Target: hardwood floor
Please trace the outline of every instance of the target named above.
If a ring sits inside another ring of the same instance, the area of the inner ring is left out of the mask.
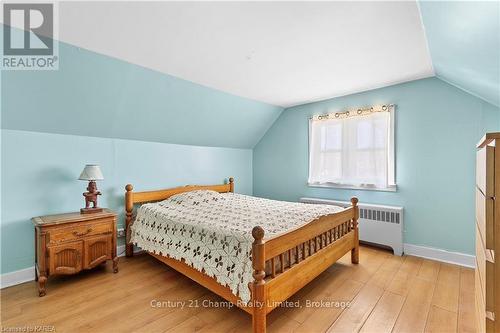
[[[348,254],[290,299],[294,306],[278,308],[268,316],[268,332],[475,332],[474,285],[474,270],[409,256],[397,257],[385,251],[362,246],[359,265],[352,265]],[[251,332],[251,318],[238,308],[216,307],[226,305],[222,299],[147,255],[142,255],[129,259],[120,257],[120,273],[112,274],[110,265],[74,276],[49,279],[46,296],[39,299],[35,281],[1,290],[1,325],[3,329],[10,327],[33,327],[42,325],[60,332]]]

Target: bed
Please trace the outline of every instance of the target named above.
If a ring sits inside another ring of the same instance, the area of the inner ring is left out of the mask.
[[[357,198],[351,198],[352,206],[347,208],[332,206],[284,202],[252,197],[234,193],[234,179],[230,178],[226,184],[202,186],[194,185],[154,191],[134,192],[131,183],[125,187],[126,238],[126,256],[133,256],[133,248],[135,244],[160,261],[173,268],[252,315],[253,332],[266,332],[266,315],[350,251],[352,263],[359,263],[358,213]],[[134,212],[135,205],[141,206]]]

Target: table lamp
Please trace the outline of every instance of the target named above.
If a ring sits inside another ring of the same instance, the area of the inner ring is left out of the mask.
[[[98,207],[97,202],[98,196],[101,195],[101,192],[97,190],[96,180],[104,180],[103,176],[99,166],[95,165],[87,164],[84,168],[79,177],[79,180],[89,181],[87,189],[88,192],[83,193],[85,200],[85,208],[81,208],[80,211],[83,214],[102,212],[104,210]],[[89,206],[92,202],[92,207]]]

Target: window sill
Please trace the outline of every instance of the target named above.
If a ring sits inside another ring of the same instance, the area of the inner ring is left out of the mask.
[[[306,184],[310,187],[323,188],[330,188],[356,190],[372,191],[389,192],[397,192],[397,185],[392,186],[387,188],[367,187],[361,186],[348,185],[334,184],[308,184],[310,183]]]

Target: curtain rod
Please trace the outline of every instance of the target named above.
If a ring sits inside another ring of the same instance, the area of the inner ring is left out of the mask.
[[[334,119],[365,115],[368,114],[378,112],[388,112],[394,109],[395,104],[382,104],[384,105],[379,105],[367,107],[362,107],[357,109],[353,109],[339,112],[325,114],[315,115],[308,119],[321,120]]]

